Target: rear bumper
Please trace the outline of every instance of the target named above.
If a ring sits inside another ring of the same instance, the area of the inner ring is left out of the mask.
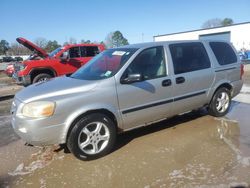
[[[22,76],[21,77],[19,76],[18,75],[16,71],[12,76],[15,80],[17,83],[22,85],[27,86],[31,84],[31,79],[30,75]]]

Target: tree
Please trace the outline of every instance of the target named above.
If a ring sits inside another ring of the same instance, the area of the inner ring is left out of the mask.
[[[118,47],[120,46],[127,45],[129,44],[127,39],[125,38],[124,37],[120,31],[115,31],[113,34],[112,38],[113,40],[114,47]]]
[[[7,50],[8,52],[9,47],[9,43],[5,40],[1,40],[0,43],[0,55],[6,54]]]
[[[93,43],[89,40],[86,40],[86,42],[83,38],[80,43],[83,44],[90,44]]]
[[[210,28],[224,26],[228,26],[233,24],[234,23],[232,19],[230,18],[225,18],[222,20],[218,18],[214,18],[214,19],[207,20],[207,21],[203,23],[202,28],[207,29],[205,28]]]
[[[207,20],[207,21],[203,23],[202,28],[207,29],[205,28],[210,28],[222,26],[222,20],[218,18],[214,18],[214,19]]]
[[[228,26],[233,24],[234,23],[232,19],[230,18],[224,18],[222,21],[222,25],[224,26]]]
[[[56,40],[52,41],[49,40],[47,43],[47,45],[46,45],[45,49],[47,52],[51,52],[61,46],[61,44],[60,46]]]
[[[68,44],[77,44],[77,40],[75,38],[71,37],[70,36],[70,40],[69,38]]]
[[[125,38],[124,38],[123,34],[119,31],[114,31],[116,32],[112,32],[108,34],[106,38],[105,43],[108,49],[109,48],[118,47],[120,46],[127,45],[129,44],[127,39]]]
[[[113,32],[111,32],[106,36],[105,41],[106,42],[104,42],[107,48],[113,48],[113,42],[112,35],[113,37]]]
[[[9,54],[12,55],[30,55],[31,53],[31,51],[27,48],[20,44],[16,42],[14,43],[12,43],[8,51]]]
[[[40,38],[36,38],[34,43],[41,48],[43,48],[43,50],[46,46],[48,42],[45,38],[39,37]]]

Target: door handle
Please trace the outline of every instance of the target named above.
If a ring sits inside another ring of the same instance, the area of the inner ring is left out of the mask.
[[[176,80],[176,84],[180,84],[185,82],[185,78],[183,77],[177,77]]]
[[[165,87],[172,85],[172,83],[170,79],[166,79],[168,80],[163,80],[162,82],[162,86]]]

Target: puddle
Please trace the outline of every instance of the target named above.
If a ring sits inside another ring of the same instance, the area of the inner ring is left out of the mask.
[[[59,146],[52,146],[48,147],[40,148],[40,150],[36,153],[32,154],[31,157],[32,162],[25,164],[23,163],[19,164],[13,172],[11,172],[7,173],[11,176],[25,175],[30,174],[39,169],[45,168],[47,166],[54,160],[57,159],[63,159],[64,156],[62,156],[58,157],[57,153],[54,151],[59,148],[57,147]]]
[[[190,113],[157,123],[151,126],[129,132],[119,136],[116,150],[112,153],[100,159],[86,162],[76,159],[72,154],[61,151],[58,153],[53,151],[57,148],[52,147],[40,148],[25,159],[20,160],[13,168],[8,170],[6,174],[15,179],[7,182],[10,187],[102,187],[106,188],[115,187],[186,187],[227,187],[239,185],[245,187],[250,184],[250,153],[249,130],[250,132],[249,119],[250,105],[236,102],[235,101],[227,117],[221,118],[215,118],[205,114]],[[19,150],[13,149],[13,154],[22,156],[24,145],[18,145]],[[7,155],[11,157],[11,151]]]

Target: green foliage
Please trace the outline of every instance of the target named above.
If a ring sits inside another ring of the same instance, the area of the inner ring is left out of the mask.
[[[93,43],[89,40],[86,40],[86,42],[83,38],[81,41],[81,44],[90,44]]]
[[[112,32],[108,34],[105,40],[105,46],[108,48],[112,48],[121,46],[126,45],[128,45],[129,44],[127,39],[125,38],[124,37],[120,31],[114,31],[116,32]]]
[[[228,26],[233,24],[234,23],[232,19],[230,18],[225,18],[222,20],[218,18],[212,18],[214,19],[207,20],[207,21],[203,23],[202,28],[211,28],[223,26]]]
[[[1,40],[0,43],[0,55],[6,54],[6,53],[10,47],[9,48],[9,43],[5,40]]]
[[[214,19],[210,19],[203,23],[202,28],[206,29],[207,28],[211,28],[218,27],[222,26],[222,20],[218,18],[212,18]]]
[[[233,24],[234,23],[232,19],[230,18],[226,18],[222,20],[222,26],[228,26]]]
[[[117,47],[125,45],[128,45],[129,44],[127,39],[125,38],[124,37],[120,31],[115,31],[112,36],[113,46],[113,47]]]
[[[47,43],[46,47],[45,45],[45,49],[47,52],[51,52],[61,46],[61,44],[60,46],[56,40],[52,41],[49,40]]]

